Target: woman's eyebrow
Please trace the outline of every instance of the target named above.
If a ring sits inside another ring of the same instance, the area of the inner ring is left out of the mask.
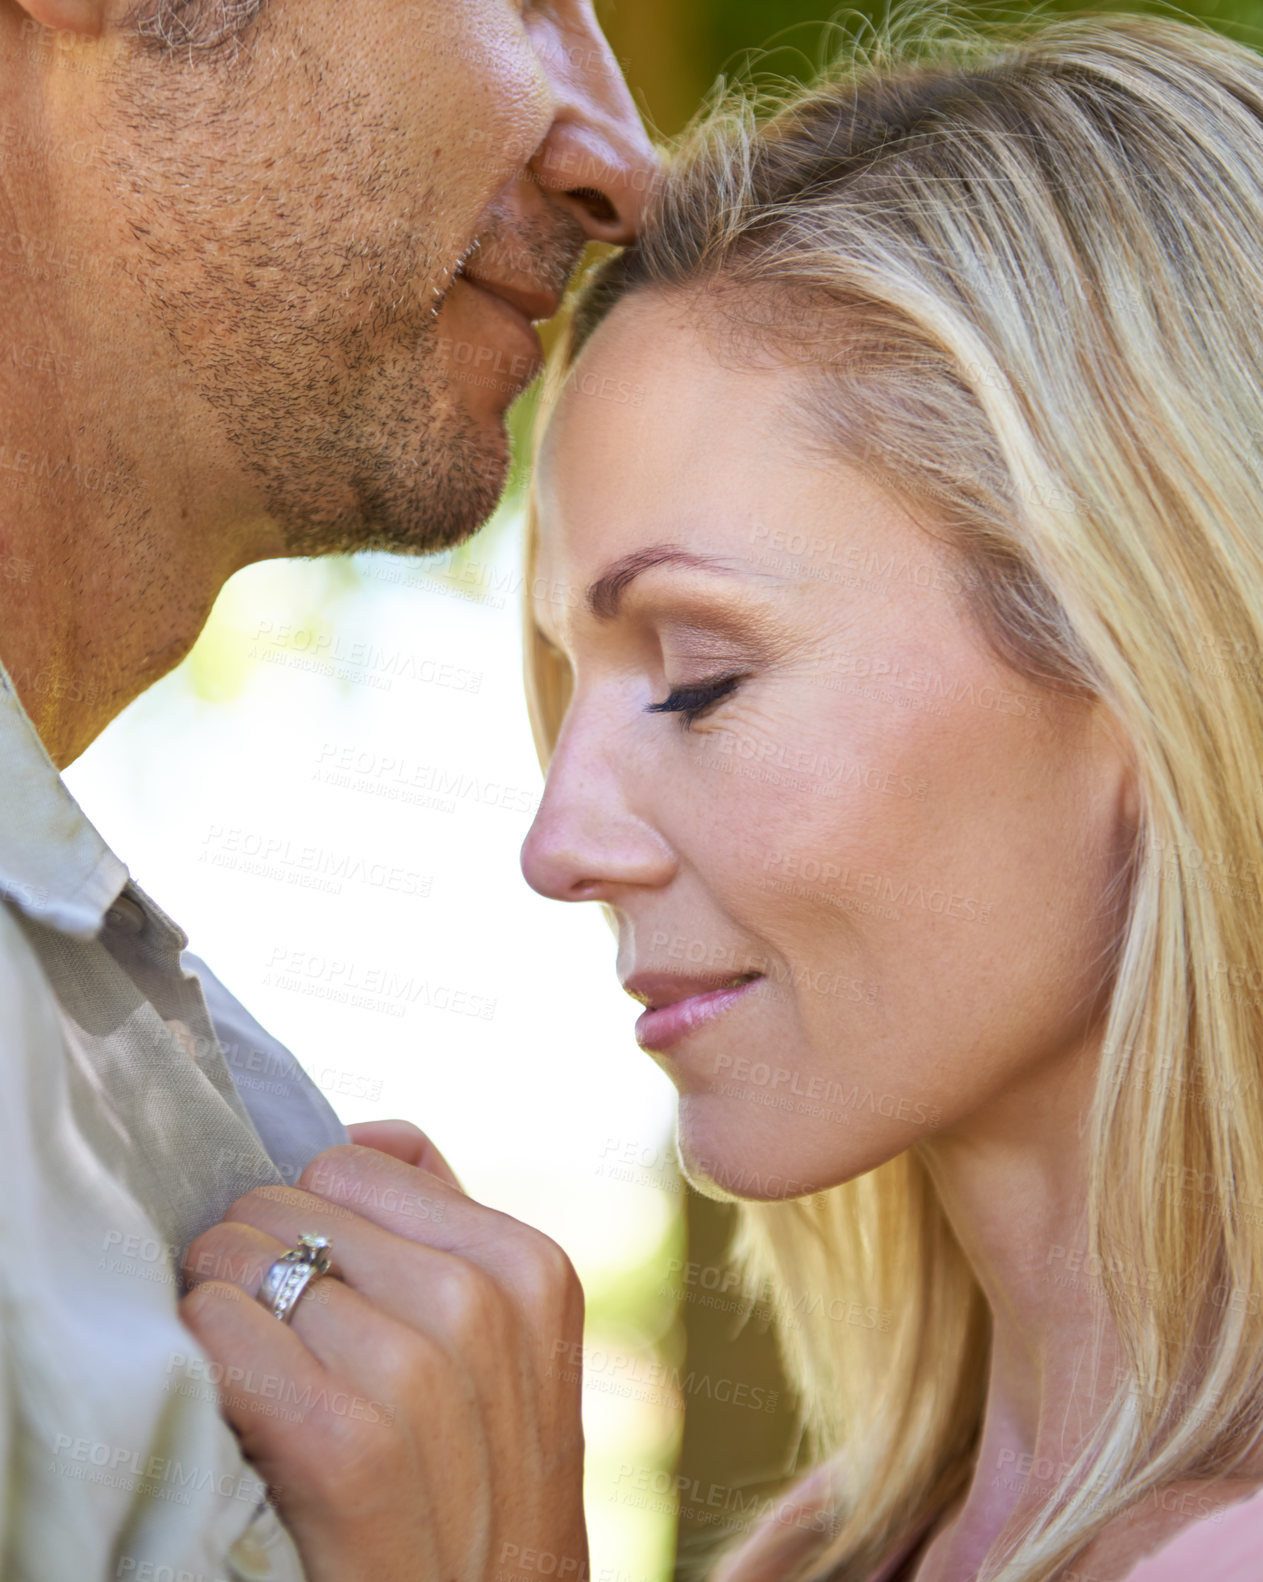
[[[622,596],[635,579],[652,568],[668,564],[683,565],[731,576],[747,575],[729,561],[718,557],[703,555],[669,544],[663,544],[628,554],[616,561],[589,586],[586,595],[587,609],[599,620],[611,620],[617,615]]]

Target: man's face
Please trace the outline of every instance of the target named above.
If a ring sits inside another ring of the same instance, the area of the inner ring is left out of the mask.
[[[206,422],[206,404],[289,554],[375,548],[432,551],[460,542],[486,520],[500,496],[510,463],[503,415],[536,370],[540,347],[529,320],[549,317],[588,237],[621,243],[632,236],[654,160],[622,79],[585,0],[532,5],[513,0],[270,0],[237,46],[208,58],[141,48],[116,54],[99,129],[112,177],[106,212],[152,336],[172,360],[174,410]]]

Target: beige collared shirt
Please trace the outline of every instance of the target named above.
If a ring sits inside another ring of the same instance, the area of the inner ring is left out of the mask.
[[[295,1179],[309,1158],[348,1135],[309,1077],[199,963],[201,982],[180,958],[188,939],[135,885],[71,798],[0,669],[0,1208],[0,1582],[303,1582],[298,1555],[218,1410],[214,1369],[177,1317],[179,1257],[185,1246],[251,1186]],[[259,1410],[284,1411],[283,1402],[264,1390]]]

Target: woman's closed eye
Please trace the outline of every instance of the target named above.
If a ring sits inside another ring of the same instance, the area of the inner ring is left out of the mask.
[[[654,713],[674,713],[682,716],[682,726],[686,730],[721,701],[732,694],[746,677],[737,673],[710,681],[674,687],[663,701],[648,705],[645,712]]]

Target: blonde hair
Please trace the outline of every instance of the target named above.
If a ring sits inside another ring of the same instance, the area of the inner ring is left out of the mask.
[[[1089,1258],[1128,1362],[1100,1429],[1008,1553],[989,1556],[982,1574],[1009,1582],[1051,1579],[1116,1512],[1174,1478],[1210,1478],[1238,1467],[1263,1426],[1263,909],[1263,60],[1246,46],[1171,17],[1111,14],[973,27],[936,6],[914,5],[765,117],[746,96],[714,105],[687,134],[654,196],[642,240],[605,262],[586,287],[551,375],[553,393],[601,318],[628,295],[647,289],[701,305],[734,345],[804,365],[803,430],[907,501],[927,502],[970,568],[968,603],[1002,658],[1038,684],[1101,700],[1133,751],[1142,805],[1090,1126]],[[916,1149],[812,1200],[743,1206],[739,1253],[754,1280],[773,1278],[786,1294],[780,1338],[818,1454],[844,1466],[829,1533],[784,1582],[865,1578],[909,1532],[945,1509],[972,1476],[988,1373],[990,1314]],[[568,678],[528,624],[528,682],[537,743],[546,761],[566,706]],[[884,1364],[830,1316],[834,1297],[893,1315]]]

